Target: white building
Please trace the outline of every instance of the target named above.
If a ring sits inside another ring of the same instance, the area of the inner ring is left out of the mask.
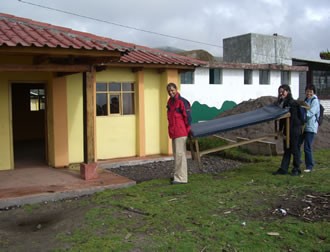
[[[193,107],[193,116],[194,122],[202,120],[208,120],[213,118],[223,111],[227,110],[244,101],[258,98],[262,96],[277,96],[278,87],[282,84],[286,84],[290,85],[294,99],[299,99],[299,87],[300,83],[299,76],[308,71],[308,66],[293,66],[291,58],[291,39],[281,36],[275,34],[271,36],[267,35],[255,34],[250,34],[252,33],[230,38],[223,39],[224,57],[224,62],[211,61],[208,65],[196,68],[194,72],[185,72],[181,73],[181,94],[189,100]],[[207,113],[206,105],[214,113]],[[215,109],[219,110],[216,115]]]

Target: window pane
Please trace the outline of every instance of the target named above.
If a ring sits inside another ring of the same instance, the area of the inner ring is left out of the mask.
[[[329,99],[330,95],[330,71],[318,71],[316,70],[312,72],[313,78],[313,84],[314,84],[316,88],[316,92],[319,98],[321,97],[324,99]]]
[[[214,84],[214,69],[209,69],[209,82],[210,84]]]
[[[96,83],[96,91],[107,91],[107,84],[105,83]]]
[[[44,96],[45,92],[44,89],[38,89],[38,92],[39,96]]]
[[[244,72],[244,84],[252,84],[252,75],[253,71],[250,69],[245,69]]]
[[[281,71],[281,84],[285,84],[290,85],[290,72],[288,71]]]
[[[125,115],[134,114],[134,94],[128,93],[124,93],[123,96],[123,114]]]
[[[35,111],[44,110],[45,108],[45,93],[44,89],[30,89],[30,111]]]
[[[269,84],[270,80],[269,75],[269,71],[267,70],[259,70],[259,84]]]
[[[215,69],[214,74],[215,84],[221,84],[221,76],[222,70],[220,69]]]
[[[39,104],[38,103],[38,89],[30,89],[30,111],[38,111]]]
[[[105,93],[106,94],[100,93],[102,94],[97,93],[99,94],[96,94],[96,100],[97,112],[97,116],[108,115],[107,110],[108,112],[107,106],[108,108],[107,103],[107,94]]]
[[[122,85],[123,91],[134,91],[134,84],[132,83],[123,83]]]
[[[210,69],[209,73],[210,83],[211,84],[221,84],[222,82],[222,69]]]
[[[185,78],[185,74],[184,73],[180,73],[180,80],[181,84],[185,84],[186,82]]]
[[[193,84],[194,82],[194,72],[189,72],[187,73],[188,83],[189,83]]]
[[[43,94],[39,97],[39,106],[40,110],[45,110],[45,99],[44,90],[42,89],[39,90],[42,91]]]
[[[110,95],[110,114],[116,114],[120,113],[120,109],[119,104],[120,104],[119,99],[119,95]]]
[[[31,98],[30,101],[30,111],[36,111],[40,110],[37,108],[39,108],[38,99]]]
[[[121,91],[121,83],[115,82],[113,82],[109,84],[109,91]]]
[[[194,72],[192,71],[187,71],[189,72],[184,72],[180,74],[181,84],[193,84],[194,82],[194,74],[193,76]]]

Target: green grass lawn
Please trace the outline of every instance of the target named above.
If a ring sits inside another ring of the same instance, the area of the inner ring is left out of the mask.
[[[82,204],[93,204],[94,208],[86,213],[85,220],[83,227],[69,235],[63,234],[58,235],[59,243],[66,243],[70,251],[330,251],[329,199],[330,193],[330,159],[330,150],[315,151],[316,166],[315,172],[296,177],[288,175],[282,176],[274,176],[270,173],[278,168],[281,157],[263,157],[257,162],[245,163],[238,169],[217,174],[198,174],[190,176],[188,185],[170,185],[168,180],[155,180],[142,183],[130,188],[104,191],[82,201]],[[276,210],[281,208],[287,211],[287,215],[282,215]]]

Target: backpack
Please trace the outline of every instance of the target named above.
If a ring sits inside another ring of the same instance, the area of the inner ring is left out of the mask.
[[[323,121],[324,113],[324,109],[323,105],[319,102],[320,107],[319,112],[319,116],[317,113],[315,116],[319,126],[321,126],[321,125]],[[315,97],[314,96],[311,100],[311,105],[313,101],[313,100],[317,98]],[[306,102],[306,99],[305,100]],[[307,111],[306,112],[307,114]]]
[[[180,96],[180,98],[179,99],[183,101],[185,108],[187,116],[188,124],[191,125],[192,121],[191,109],[191,105],[189,101],[184,98]],[[180,111],[181,113],[183,112],[181,111]]]
[[[321,125],[323,121],[324,114],[324,110],[325,110],[322,104],[320,102],[320,113],[318,121],[319,126],[321,126]]]
[[[302,106],[303,105],[298,105],[298,117],[302,125],[304,125],[307,121],[307,111],[306,107]]]

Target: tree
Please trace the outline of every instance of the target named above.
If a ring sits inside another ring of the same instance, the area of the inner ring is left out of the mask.
[[[320,58],[326,60],[330,60],[330,51],[328,50],[326,51],[324,51],[320,52]]]

